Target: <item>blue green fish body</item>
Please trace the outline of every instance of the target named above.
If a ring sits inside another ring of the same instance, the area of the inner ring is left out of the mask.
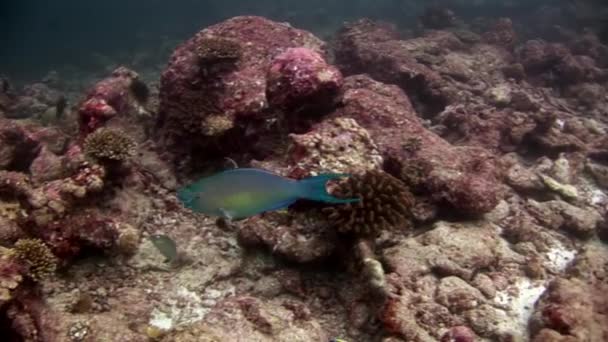
[[[242,168],[225,171],[202,179],[183,188],[178,191],[178,197],[184,206],[196,212],[235,220],[249,217],[264,212],[285,208],[292,204],[299,199],[305,199],[330,203],[349,203],[356,202],[360,199],[340,199],[332,196],[326,192],[325,184],[329,180],[349,176],[342,174],[325,174],[300,180],[295,180],[283,177],[261,169]]]

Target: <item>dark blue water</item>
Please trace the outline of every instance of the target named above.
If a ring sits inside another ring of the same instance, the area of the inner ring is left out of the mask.
[[[236,15],[261,15],[276,20],[289,22],[295,26],[310,30],[325,39],[345,21],[365,17],[390,21],[404,27],[415,27],[417,18],[431,2],[420,0],[259,0],[255,1],[239,0],[175,0],[116,0],[94,1],[70,0],[1,0],[0,5],[0,74],[7,74],[14,78],[39,78],[51,69],[80,68],[89,69],[100,68],[106,62],[131,64],[135,55],[144,53],[147,64],[161,64],[166,60],[173,46],[189,37],[203,27]],[[455,0],[433,2],[446,4],[462,18],[473,18],[479,16],[524,16],[534,12],[546,4],[563,3],[564,7],[573,1],[538,0],[534,1],[474,1]],[[587,0],[591,2],[602,2],[598,0]]]

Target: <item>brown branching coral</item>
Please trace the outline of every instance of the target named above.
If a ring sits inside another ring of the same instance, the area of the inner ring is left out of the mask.
[[[334,196],[348,198],[360,198],[359,202],[324,209],[339,231],[343,233],[352,232],[361,236],[371,236],[383,230],[388,230],[409,225],[409,209],[413,202],[412,196],[407,188],[401,181],[382,171],[373,170],[360,175],[356,175],[339,185],[333,192]]]
[[[57,264],[57,259],[46,245],[39,239],[21,239],[14,244],[14,254],[17,259],[25,263],[29,270],[28,274],[33,280],[38,281],[54,274]]]
[[[222,62],[232,62],[238,60],[242,53],[240,46],[235,42],[229,39],[218,37],[205,37],[200,43],[196,51],[197,56],[202,64]]]
[[[100,160],[108,160],[123,161],[134,155],[136,145],[134,140],[128,135],[121,130],[103,128],[97,130],[89,135],[85,140],[84,145],[84,149],[86,154]]]

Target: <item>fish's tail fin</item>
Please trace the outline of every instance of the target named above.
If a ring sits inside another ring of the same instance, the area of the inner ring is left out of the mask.
[[[327,193],[326,186],[327,181],[334,179],[342,178],[350,176],[349,174],[323,174],[307,178],[298,181],[299,193],[299,197],[310,200],[336,204],[359,202],[360,199],[356,198],[343,199],[335,197]]]
[[[177,190],[177,196],[178,200],[186,207],[191,209],[193,202],[197,196],[196,192],[192,191],[189,187],[183,187]]]

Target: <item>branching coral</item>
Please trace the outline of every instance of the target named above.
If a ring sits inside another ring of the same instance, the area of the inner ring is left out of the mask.
[[[240,59],[242,52],[240,46],[234,41],[229,39],[218,37],[206,37],[200,41],[198,48],[196,49],[196,53],[201,63],[204,64],[222,62],[230,62]]]
[[[21,239],[14,244],[14,254],[17,259],[24,263],[28,268],[28,274],[33,280],[38,281],[54,274],[57,264],[57,259],[46,245],[39,239]]]
[[[382,171],[373,170],[360,175],[354,176],[337,186],[333,193],[336,197],[353,198],[360,198],[359,202],[324,209],[339,231],[344,233],[351,232],[361,236],[371,236],[381,231],[404,227],[409,225],[409,209],[412,205],[413,199],[408,189],[401,181]]]
[[[85,140],[84,145],[84,149],[86,154],[98,159],[105,160],[123,161],[134,155],[136,145],[134,140],[125,133],[119,130],[103,128],[97,130],[89,135]]]

